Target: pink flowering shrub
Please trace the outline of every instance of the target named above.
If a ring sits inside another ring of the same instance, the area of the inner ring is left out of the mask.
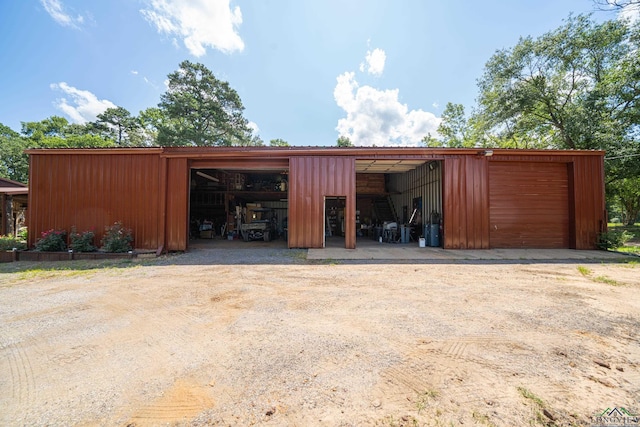
[[[77,232],[76,228],[73,226],[70,235],[70,248],[75,252],[93,252],[97,250],[97,247],[93,245],[93,241],[96,234],[92,231],[85,231],[81,233]]]
[[[102,247],[101,249],[105,252],[116,253],[127,252],[132,250],[133,235],[132,230],[124,227],[121,222],[116,222],[111,226],[105,227],[105,233],[101,241]]]
[[[66,230],[56,230],[52,229],[41,233],[41,238],[35,242],[35,246],[36,250],[41,251],[51,252],[58,251],[64,251],[67,249],[66,242]]]

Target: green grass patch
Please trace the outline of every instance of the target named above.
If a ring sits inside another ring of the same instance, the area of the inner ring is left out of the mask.
[[[622,283],[615,280],[607,277],[608,276],[598,276],[591,279],[591,280],[595,281],[593,282],[603,283],[614,286],[620,286],[623,284]]]
[[[631,239],[627,242],[631,247],[634,244],[640,244],[640,223],[636,223],[633,225],[624,225],[620,223],[609,223],[607,227],[609,231],[618,231],[620,232],[625,231],[632,235]],[[626,247],[629,245],[624,246],[622,247]]]
[[[616,248],[615,251],[620,252],[638,255],[640,255],[640,246],[632,246],[627,245]]]
[[[529,421],[531,425],[536,425],[541,424],[547,426],[551,426],[556,425],[544,417],[545,404],[544,401],[539,397],[525,387],[518,387],[517,389],[520,394],[526,399],[533,403],[535,408],[535,418]]]
[[[472,418],[476,421],[474,422],[490,426],[494,426],[494,425],[486,414],[483,414],[474,410],[472,413]]]
[[[583,276],[588,276],[591,274],[591,270],[588,268],[584,266],[578,266],[577,269]]]
[[[434,399],[439,396],[439,392],[435,390],[426,390],[423,392],[418,394],[416,401],[416,408],[419,415],[428,405],[430,400]]]
[[[130,268],[144,263],[135,263],[130,259],[118,259],[116,260],[86,260],[68,261],[46,262],[28,262],[24,261],[7,263],[0,264],[0,274],[6,274],[19,273],[27,276],[32,274],[31,278],[40,277],[47,274],[55,275],[56,273],[62,273],[69,276],[71,271],[76,271],[79,275],[83,272],[87,273],[92,270],[103,269]]]
[[[583,276],[589,278],[592,282],[602,283],[614,286],[619,286],[623,285],[622,283],[603,275],[594,277],[592,276],[592,272],[589,268],[582,266],[578,266],[577,269]]]
[[[543,401],[537,396],[529,390],[526,388],[522,387],[518,387],[517,389],[522,396],[527,399],[533,402],[538,406],[543,409],[545,405]]]
[[[32,269],[23,271],[17,274],[17,279],[23,281],[29,281],[39,279],[46,279],[60,277],[74,277],[92,274],[94,272],[90,270],[76,270],[54,269]]]

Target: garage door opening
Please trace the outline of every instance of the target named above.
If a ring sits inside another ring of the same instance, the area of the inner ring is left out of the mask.
[[[418,244],[420,238],[425,238],[430,229],[439,230],[442,216],[442,160],[430,160],[399,159],[395,160],[356,160],[356,226],[357,238],[362,243],[369,241],[388,243],[401,243]],[[441,246],[443,241],[439,237],[426,240],[426,246]],[[434,227],[430,226],[434,221]]]
[[[286,242],[287,237],[288,207],[288,170],[237,170],[206,168],[193,168],[190,173],[189,222],[189,240],[201,243],[214,240],[252,242]]]

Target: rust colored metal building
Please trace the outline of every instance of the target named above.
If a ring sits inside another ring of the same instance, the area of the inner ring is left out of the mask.
[[[331,238],[347,248],[355,248],[359,238],[376,238],[384,224],[407,224],[414,241],[435,226],[439,231],[439,246],[446,248],[561,248],[594,249],[598,234],[606,228],[605,213],[603,152],[538,150],[414,148],[176,147],[172,148],[84,149],[30,149],[30,178],[28,219],[30,246],[42,231],[53,229],[95,230],[99,240],[104,227],[119,221],[133,230],[135,248],[171,251],[188,250],[190,239],[202,238],[202,224],[211,224],[208,236],[238,236],[244,222],[270,222],[275,235],[287,239],[289,248],[323,248]]]

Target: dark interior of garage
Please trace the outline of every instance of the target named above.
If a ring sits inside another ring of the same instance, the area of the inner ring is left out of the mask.
[[[190,173],[189,222],[189,239],[202,239],[258,241],[268,242],[287,239],[288,229],[288,171],[253,170],[192,169]],[[438,162],[394,162],[360,162],[356,176],[356,235],[358,240],[369,239],[386,243],[416,243],[431,231],[430,223],[440,226],[441,208],[441,178]],[[345,235],[345,215],[346,199],[342,196],[325,196],[324,215],[324,228],[325,244],[331,246],[343,246]],[[426,245],[439,246],[441,242],[428,240]]]

